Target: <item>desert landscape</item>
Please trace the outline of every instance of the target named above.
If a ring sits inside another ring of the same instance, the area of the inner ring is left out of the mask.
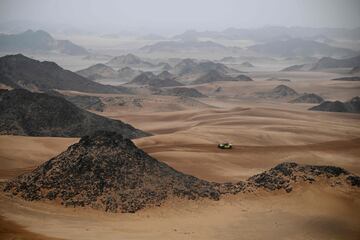
[[[148,24],[148,31],[135,31],[136,27],[103,24],[101,30],[80,23],[75,28],[33,17],[32,6],[26,4],[16,11],[17,2],[4,1],[0,6],[10,10],[0,21],[0,239],[284,239],[360,239],[360,26],[338,27],[337,22],[344,22],[345,17],[339,15],[330,24],[325,16],[321,27],[272,26],[258,27],[240,27],[233,22],[224,22],[228,28],[191,30],[170,32],[159,30],[146,21],[156,18],[145,15],[138,20]],[[114,19],[132,19],[128,16],[112,16],[113,10],[96,2],[89,5],[106,11]],[[55,4],[34,0],[34,5],[46,11],[54,11]],[[23,12],[37,21],[9,20]],[[356,1],[341,5],[344,10],[360,9]],[[287,9],[305,19],[304,13],[289,5]],[[329,8],[339,7],[337,0],[326,3]],[[111,8],[120,7],[115,1],[109,1]],[[59,4],[58,16],[66,19]],[[168,4],[159,8],[173,10]],[[254,12],[257,5],[247,4]],[[311,13],[317,15],[320,10],[314,8]],[[174,21],[169,17],[163,16],[162,20]],[[278,1],[269,7],[280,6]],[[226,10],[230,6],[218,5]],[[147,6],[155,11],[155,5]],[[196,3],[193,9],[201,9]],[[258,24],[266,25],[263,19]]]

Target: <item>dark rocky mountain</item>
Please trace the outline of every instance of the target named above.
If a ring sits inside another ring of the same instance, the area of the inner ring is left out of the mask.
[[[221,44],[210,41],[161,41],[150,45],[145,46],[139,49],[141,52],[152,53],[160,53],[167,52],[165,53],[184,52],[212,52],[231,53],[235,53],[241,49],[233,47],[227,47]]]
[[[311,64],[302,64],[298,65],[293,65],[285,68],[280,71],[286,72],[299,71],[308,71],[314,66]]]
[[[320,59],[315,63],[310,64],[295,65],[285,68],[280,71],[319,71],[327,69],[338,68],[353,68],[353,69],[359,66],[360,66],[360,55],[358,56],[349,58],[339,59],[332,58],[328,57],[324,57]]]
[[[198,78],[194,81],[193,80],[193,84],[199,84],[216,82],[221,81],[251,81],[253,80],[249,77],[245,75],[242,75],[242,74],[235,77],[233,77],[222,74],[215,70],[210,70],[208,73]]]
[[[224,64],[211,62],[212,61],[197,62],[191,59],[184,59],[178,63],[173,69],[172,72],[177,75],[183,76],[184,75],[203,75],[208,73],[209,71],[214,70],[220,73],[221,74],[226,74],[235,73],[239,72],[239,71],[229,68],[225,65]]]
[[[332,79],[334,81],[360,81],[360,76],[353,76],[349,77],[344,77]]]
[[[320,103],[324,101],[324,99],[320,96],[316,94],[312,93],[306,93],[302,95],[295,99],[290,101],[290,103]]]
[[[172,66],[170,64],[162,62],[161,62],[157,64],[157,67],[160,67],[160,70],[164,71],[168,71],[172,70]]]
[[[176,88],[171,88],[157,89],[153,91],[153,94],[156,95],[162,95],[175,96],[188,97],[197,98],[208,97],[197,90],[193,88],[181,87],[174,87]]]
[[[82,92],[103,93],[128,93],[127,89],[123,87],[116,87],[99,84],[70,71],[62,69],[62,68],[53,62],[46,61],[42,62],[26,57],[20,54],[16,55],[9,55],[0,58],[0,83],[1,83],[12,88],[21,88],[38,91],[47,91],[53,89],[78,91]]]
[[[42,93],[32,93],[26,90],[21,89],[11,90],[12,91],[2,90],[0,93],[0,134],[39,136],[51,136],[74,137],[78,137],[90,134],[98,130],[105,130],[118,132],[129,138],[134,138],[148,136],[148,134],[120,121],[106,118],[92,113],[79,108],[70,102],[61,97],[52,96]]]
[[[220,196],[219,191],[209,182],[179,172],[164,163],[158,161],[139,149],[129,140],[124,138],[119,134],[111,132],[97,132],[90,136],[83,137],[78,143],[71,146],[64,152],[46,162],[30,173],[21,176],[8,183],[5,190],[16,193],[27,200],[35,200],[46,199],[53,200],[58,199],[64,206],[89,206],[96,209],[113,212],[135,212],[147,206],[158,206],[165,200],[171,196],[190,199],[207,198],[218,200]]]
[[[131,69],[133,68],[127,67],[123,67],[125,68],[122,68],[117,71],[117,75],[119,79],[119,80],[128,82],[129,81],[133,80],[132,79],[142,73],[140,72],[142,71]]]
[[[67,40],[56,40],[48,33],[44,31],[40,30],[36,31],[29,30],[19,34],[0,34],[0,51],[5,52],[58,52],[71,55],[83,55],[88,54],[87,50],[82,47],[75,44]]]
[[[177,78],[176,77],[176,76],[167,71],[164,71],[162,72],[156,76],[162,80],[173,79]]]
[[[141,58],[132,54],[128,54],[126,55],[118,56],[111,59],[107,64],[108,65],[114,67],[121,68],[125,67],[138,68],[151,68],[155,67],[155,65],[151,63],[141,59]]]
[[[269,42],[252,46],[251,45],[248,49],[264,55],[281,57],[308,56],[326,56],[343,57],[352,56],[357,53],[352,50],[343,48],[333,47],[324,43],[321,43],[314,41],[297,38],[298,39],[278,40]]]
[[[360,187],[360,178],[339,167],[302,165],[294,163],[282,163],[271,169],[248,179],[248,181],[235,183],[213,183],[179,172],[162,162],[156,160],[137,147],[129,140],[124,138],[119,134],[101,131],[81,138],[79,142],[71,146],[64,152],[44,163],[31,172],[22,175],[8,182],[5,186],[5,191],[29,201],[40,200],[50,200],[60,202],[63,206],[80,207],[87,207],[112,212],[128,212],[132,213],[144,208],[154,206],[160,206],[166,199],[174,197],[194,200],[204,198],[219,200],[222,195],[256,191],[261,189],[269,191],[280,190],[290,192],[299,184],[313,183],[319,181],[324,182],[331,186],[337,186]]]
[[[278,86],[267,92],[258,92],[257,94],[259,97],[270,98],[278,99],[279,98],[295,97],[298,96],[298,93],[293,89],[285,85],[278,85]]]
[[[336,112],[356,113],[360,113],[360,97],[357,96],[357,97],[352,98],[351,100],[346,102],[337,101],[331,102],[333,101],[327,101],[323,102],[319,105],[313,107],[308,110],[317,111]]]
[[[64,96],[66,100],[67,100],[74,104],[78,107],[83,109],[96,111],[100,111],[100,112],[104,111],[105,105],[101,100],[100,98],[96,96],[78,95],[73,95],[69,96]]]
[[[91,66],[85,69],[80,70],[76,72],[78,74],[91,80],[102,79],[114,79],[118,77],[118,73],[112,68],[104,64],[99,63]]]
[[[321,58],[311,69],[313,71],[324,69],[333,68],[353,68],[359,66],[360,66],[360,55],[355,57],[342,59],[336,59],[328,57]]]
[[[323,36],[323,38],[332,39],[337,39],[360,40],[360,28],[349,29],[347,28],[320,28],[298,27],[267,26],[264,27],[251,29],[247,28],[229,28],[222,31],[203,31],[203,32],[191,30],[185,32],[179,35],[174,36],[175,39],[189,40],[194,41],[200,38],[225,39],[234,40],[249,40],[261,42],[265,42],[277,40],[282,40],[292,38],[318,38],[318,36]]]
[[[173,79],[162,79],[150,72],[145,72],[143,73],[142,73],[136,77],[131,81],[127,84],[134,85],[149,86],[159,88],[164,87],[168,87],[183,86],[183,84]]]

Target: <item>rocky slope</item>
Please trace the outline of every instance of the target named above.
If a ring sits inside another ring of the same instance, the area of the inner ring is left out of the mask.
[[[76,72],[78,74],[91,80],[102,79],[113,79],[118,77],[118,75],[116,71],[110,67],[104,64],[96,64],[84,69],[80,70]]]
[[[74,137],[78,137],[93,133],[98,130],[105,130],[118,132],[129,138],[134,138],[148,136],[148,134],[120,121],[109,119],[86,111],[75,106],[75,105],[61,97],[52,96],[42,93],[32,93],[26,90],[18,89],[12,91],[2,90],[0,93],[0,134],[39,136],[51,136]]]
[[[0,58],[0,83],[8,86],[12,88],[23,88],[32,91],[46,91],[54,89],[63,90],[68,90],[84,92],[101,93],[126,93],[128,89],[121,87],[116,87],[99,84],[70,71],[62,69],[62,68],[53,62],[48,62],[46,61],[42,62],[32,59],[20,54],[15,55],[8,55]]]
[[[320,181],[333,186],[339,186],[360,187],[360,178],[341,168],[329,166],[319,166],[301,165],[294,163],[282,163],[269,170],[237,183],[217,183],[205,181],[189,175],[184,174],[153,158],[137,147],[129,140],[116,133],[99,131],[90,136],[85,136],[77,143],[71,146],[64,152],[44,163],[31,172],[22,175],[8,182],[5,187],[5,191],[30,201],[39,200],[50,200],[59,202],[65,206],[80,207],[89,207],[101,210],[115,212],[135,212],[148,206],[160,206],[166,199],[175,197],[194,200],[201,198],[217,200],[224,194],[236,194],[242,192],[251,192],[263,189],[268,191],[281,190],[291,192],[298,183],[314,183]]]
[[[349,101],[345,102],[337,101],[331,102],[333,101],[327,101],[323,102],[319,105],[313,107],[308,110],[317,111],[336,112],[358,113],[360,113],[360,97],[354,97]]]
[[[131,81],[127,84],[133,85],[148,86],[159,88],[164,87],[168,87],[183,86],[183,84],[173,79],[169,78],[161,78],[150,72],[146,72],[142,73],[136,77]]]
[[[278,86],[267,92],[259,92],[256,94],[260,97],[269,98],[279,99],[280,98],[294,97],[298,96],[298,93],[293,89],[285,85],[278,85]]]
[[[320,96],[316,94],[312,93],[306,93],[302,95],[295,99],[290,101],[290,103],[320,103],[324,101],[324,99]]]
[[[113,58],[108,62],[106,64],[112,67],[121,68],[125,67],[138,68],[151,68],[155,66],[151,63],[141,59],[141,58],[132,54],[128,54],[126,55],[118,56]]]

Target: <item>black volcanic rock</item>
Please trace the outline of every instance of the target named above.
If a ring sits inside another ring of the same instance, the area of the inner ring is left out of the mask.
[[[286,162],[280,164],[273,168],[260,174],[253,176],[248,179],[248,186],[252,186],[256,188],[264,188],[271,191],[283,189],[287,192],[291,192],[295,183],[304,182],[312,183],[317,181],[322,178],[329,179],[335,179],[343,177],[352,185],[356,185],[356,180],[350,179],[349,181],[348,178],[351,177],[356,178],[357,176],[352,175],[347,171],[341,168],[332,166],[323,166],[303,165],[292,162]]]
[[[317,111],[336,112],[341,112],[356,113],[360,113],[360,97],[357,96],[357,97],[352,98],[351,100],[346,102],[337,101],[331,102],[333,101],[327,101],[323,102],[319,105],[313,107],[308,110]]]
[[[188,97],[199,98],[204,97],[208,97],[197,90],[193,88],[181,87],[174,87],[176,88],[172,88],[158,89],[154,90],[153,94],[156,95],[162,95],[175,96]]]
[[[111,86],[99,84],[70,71],[62,69],[62,68],[53,62],[46,62],[48,61],[41,62],[24,56],[20,54],[16,55],[8,55],[0,58],[0,83],[13,88],[23,88],[31,91],[35,90],[42,91],[46,91],[54,89],[63,90],[68,90],[84,92],[101,93],[127,93],[127,88],[118,88]]]
[[[29,30],[19,34],[4,34],[0,35],[0,51],[7,52],[45,52],[56,51],[62,53],[73,55],[83,55],[88,54],[87,50],[82,47],[75,44],[67,40],[56,40],[48,33],[44,31],[40,30],[36,31]]]
[[[97,132],[92,135],[83,137],[78,143],[71,146],[64,152],[46,162],[30,173],[22,175],[8,183],[5,190],[18,195],[27,200],[35,200],[46,199],[53,200],[58,199],[64,206],[86,206],[112,212],[134,212],[148,206],[158,206],[166,199],[172,196],[189,199],[207,198],[218,200],[221,194],[213,184],[195,177],[181,173],[163,163],[158,161],[139,149],[129,139],[124,139],[121,135],[111,132]]]
[[[122,134],[128,138],[136,138],[150,135],[120,121],[106,118],[86,111],[75,106],[75,105],[61,97],[52,96],[42,93],[32,93],[26,90],[20,89],[9,91],[5,90],[0,92],[0,134],[39,136],[51,136],[74,137],[78,137],[90,134],[98,130],[103,130],[114,131]]]
[[[320,96],[316,94],[312,93],[306,93],[302,95],[295,99],[290,101],[290,103],[320,103],[324,101],[324,99]]]

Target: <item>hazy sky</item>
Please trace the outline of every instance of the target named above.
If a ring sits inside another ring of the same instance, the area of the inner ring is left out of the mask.
[[[352,28],[360,26],[360,0],[250,0],[246,1],[240,0],[56,0],[0,0],[0,22],[11,20],[29,20],[46,24],[58,23],[67,24],[80,29],[96,29],[102,32],[117,32],[123,30],[130,30],[162,33],[183,31],[187,29],[208,30],[219,30],[231,27],[240,27],[249,28],[267,25],[302,26],[321,27],[343,27]]]

